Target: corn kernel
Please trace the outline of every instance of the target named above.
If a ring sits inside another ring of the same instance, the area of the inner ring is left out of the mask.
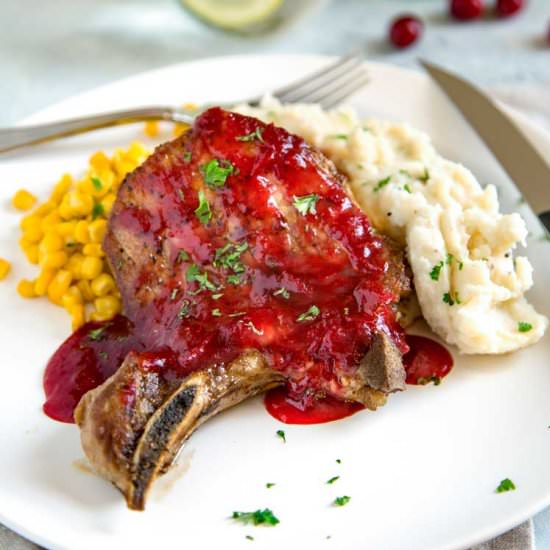
[[[84,306],[77,304],[74,305],[68,310],[71,316],[72,331],[75,331],[83,325],[85,321],[85,311]]]
[[[32,214],[37,216],[38,217],[44,217],[56,208],[56,205],[54,201],[48,200],[39,206],[34,210]]]
[[[113,193],[109,193],[102,199],[101,203],[106,216],[107,215],[111,212],[114,203],[116,199],[116,195]]]
[[[29,210],[33,207],[37,200],[37,199],[33,194],[26,190],[20,188],[14,195],[12,199],[12,205],[17,209],[23,211]]]
[[[114,315],[107,314],[103,314],[96,311],[93,311],[90,315],[90,320],[93,321],[98,322],[111,320]]]
[[[77,283],[77,286],[80,291],[83,298],[86,302],[91,302],[94,298],[94,294],[91,288],[90,282],[86,280],[82,280]]]
[[[39,242],[42,238],[44,234],[43,230],[41,228],[40,223],[34,226],[30,226],[24,231],[23,235],[23,239],[30,243],[35,243]]]
[[[107,295],[115,290],[115,284],[114,280],[112,276],[106,273],[102,273],[91,282],[91,288],[94,294],[98,297],[102,297]]]
[[[159,125],[157,121],[147,121],[144,126],[144,132],[148,137],[153,138],[158,136],[159,134]]]
[[[111,295],[99,297],[94,300],[94,304],[96,311],[100,314],[106,315],[113,316],[120,311],[121,307],[120,301],[115,297]]]
[[[110,169],[110,161],[103,151],[98,151],[91,156],[89,160],[89,164],[98,172]]]
[[[39,248],[41,252],[53,252],[61,250],[64,248],[64,239],[56,232],[52,231],[48,231],[40,243]]]
[[[81,270],[81,274],[82,278],[90,280],[94,279],[101,273],[103,268],[103,264],[102,260],[96,257],[90,256],[85,256],[82,262]]]
[[[42,268],[61,268],[67,263],[68,257],[67,253],[63,251],[56,251],[52,252],[48,252],[41,256],[39,262]]]
[[[54,210],[43,218],[40,225],[42,231],[46,232],[53,229],[59,224],[61,220],[61,216],[58,212]]]
[[[70,309],[75,305],[82,305],[82,296],[80,291],[78,287],[73,285],[63,295],[61,299],[61,303],[66,310],[70,312]]]
[[[70,189],[73,184],[73,178],[68,174],[64,174],[55,186],[50,197],[51,201],[57,204],[61,202],[63,198]]]
[[[59,270],[53,278],[51,282],[48,287],[47,293],[50,300],[54,303],[60,305],[62,297],[69,288],[72,281],[72,274],[67,270]]]
[[[36,296],[34,289],[34,281],[30,281],[26,279],[19,280],[17,287],[17,291],[21,297],[28,298],[32,298]]]
[[[69,270],[73,274],[73,278],[78,279],[82,278],[81,273],[82,261],[84,260],[84,256],[79,252],[74,252],[69,258],[65,267],[65,269]]]
[[[85,245],[84,244],[83,251],[84,255],[88,256],[92,256],[97,258],[101,258],[105,255],[102,248],[100,244],[96,243],[89,243]]]
[[[88,228],[90,240],[93,243],[101,243],[105,235],[107,228],[107,220],[103,219],[96,219],[90,223]]]
[[[64,237],[73,236],[77,221],[67,221],[65,222],[61,222],[56,225],[55,230],[60,236]]]
[[[6,278],[11,269],[11,263],[8,261],[4,259],[0,258],[0,280],[2,280]]]
[[[39,263],[39,250],[38,245],[29,245],[22,249],[26,257],[29,262],[30,263],[35,265]]]
[[[34,291],[37,296],[44,296],[47,292],[48,287],[53,278],[56,273],[56,269],[47,268],[42,270],[35,281],[34,286]]]
[[[85,220],[81,220],[76,223],[74,234],[75,241],[85,244],[89,242],[89,222]]]

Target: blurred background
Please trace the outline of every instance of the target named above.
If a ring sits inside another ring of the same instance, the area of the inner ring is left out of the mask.
[[[550,120],[550,0],[500,0],[506,10],[518,6],[517,12],[508,17],[495,15],[496,0],[461,0],[456,3],[463,15],[475,15],[476,4],[485,3],[485,12],[469,21],[458,21],[450,12],[450,0],[101,0],[0,0],[0,65],[2,72],[0,87],[0,124],[7,125],[51,103],[73,94],[122,77],[165,65],[221,55],[276,53],[309,53],[342,54],[356,47],[364,48],[366,58],[413,67],[419,55],[438,62],[495,91],[500,97],[529,111],[537,118]],[[398,50],[388,39],[388,28],[394,17],[413,13],[423,24],[423,35],[409,47]],[[224,31],[204,23],[204,18],[239,27],[242,34]],[[202,21],[181,5],[185,2],[202,13]]]

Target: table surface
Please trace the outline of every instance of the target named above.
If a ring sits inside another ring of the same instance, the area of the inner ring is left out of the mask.
[[[1,0],[0,35],[0,65],[2,72],[0,91],[0,125],[8,125],[37,110],[71,95],[126,76],[165,65],[219,55],[254,53],[307,53],[340,54],[361,46],[369,59],[410,67],[417,67],[417,58],[422,57],[449,67],[482,85],[502,90],[530,90],[533,85],[550,84],[550,48],[546,40],[550,18],[550,0],[530,0],[526,9],[516,17],[501,22],[490,15],[474,23],[457,23],[448,19],[444,0],[319,0],[316,10],[277,33],[253,38],[225,34],[206,27],[186,14],[174,0]],[[425,34],[420,44],[406,51],[395,51],[386,42],[387,25],[394,15],[411,11],[422,16],[426,25]],[[535,530],[538,549],[550,549],[550,508],[535,517]]]

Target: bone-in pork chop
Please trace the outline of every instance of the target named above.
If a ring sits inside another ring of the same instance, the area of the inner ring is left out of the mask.
[[[104,246],[139,347],[129,353],[119,369],[101,385],[84,395],[75,413],[85,452],[96,468],[123,492],[130,508],[142,509],[152,480],[169,466],[185,439],[208,417],[255,394],[286,383],[289,401],[304,410],[325,397],[357,402],[373,410],[384,403],[387,394],[404,388],[405,375],[400,356],[406,349],[403,332],[395,320],[395,305],[408,284],[400,254],[370,227],[368,220],[345,192],[345,181],[330,161],[299,138],[273,125],[266,125],[256,119],[214,108],[202,114],[188,133],[161,147],[123,182],[111,215]]]

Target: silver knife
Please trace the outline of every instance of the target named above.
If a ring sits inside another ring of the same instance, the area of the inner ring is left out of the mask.
[[[550,231],[550,166],[508,115],[501,110],[490,98],[474,85],[443,69],[425,61],[419,61],[448,97],[461,112],[465,118],[481,138],[508,174],[532,209],[539,217],[546,229]]]

